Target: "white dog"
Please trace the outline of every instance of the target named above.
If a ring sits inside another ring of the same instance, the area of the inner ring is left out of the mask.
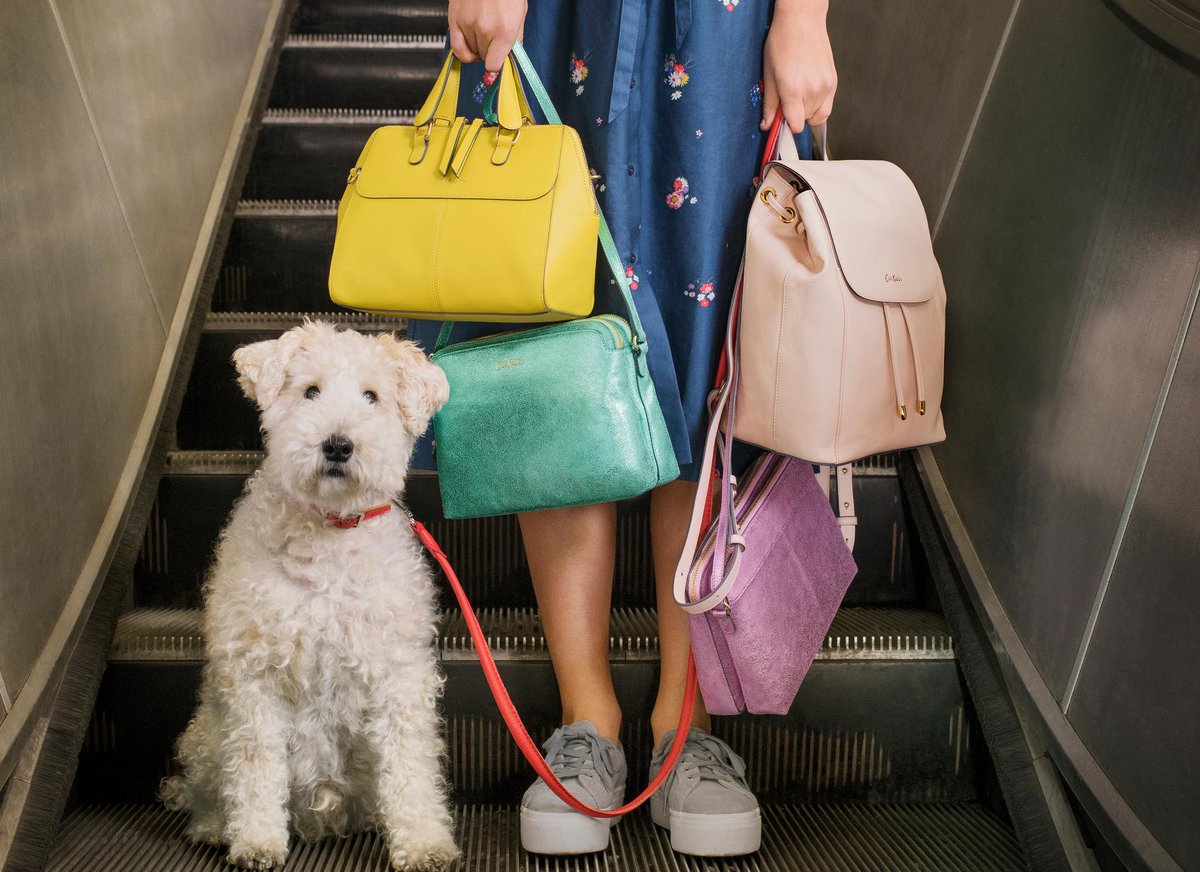
[[[444,747],[436,706],[442,687],[434,646],[437,618],[431,571],[404,515],[388,502],[401,493],[413,444],[448,396],[446,377],[414,344],[386,334],[372,337],[310,321],[273,340],[246,345],[233,354],[241,388],[259,406],[267,453],[263,464],[249,482],[220,539],[205,590],[206,660],[198,709],[176,747],[183,774],[163,782],[162,797],[170,808],[190,810],[189,836],[197,841],[228,844],[231,863],[262,870],[286,861],[290,823],[305,840],[375,826],[386,839],[392,864],[399,869],[445,866],[457,856],[442,770]]]

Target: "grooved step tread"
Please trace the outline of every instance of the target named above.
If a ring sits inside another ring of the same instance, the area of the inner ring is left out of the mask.
[[[372,49],[429,49],[442,50],[446,43],[446,35],[437,36],[392,34],[291,34],[285,39],[284,49],[355,49],[359,48]]]
[[[275,108],[265,110],[262,124],[272,126],[305,125],[367,125],[412,124],[415,117],[415,111],[381,109],[375,110],[318,108]]]
[[[319,200],[287,199],[285,200],[240,200],[236,206],[235,217],[242,218],[336,218],[338,205],[338,200]]]
[[[237,450],[176,450],[168,453],[165,473],[175,475],[252,474],[262,462],[265,452]],[[868,476],[896,476],[896,454],[883,454],[854,462],[854,474],[859,477]],[[325,319],[322,313],[224,313],[232,316],[247,315],[247,324],[266,323],[274,317],[282,330],[303,322],[303,318]],[[386,323],[379,326],[361,327],[338,320],[345,316],[336,314],[327,319],[361,329],[373,329],[401,331],[406,323],[400,319],[391,319],[380,316],[363,316],[367,318],[379,317]],[[235,316],[223,324],[231,325],[215,327],[214,332],[235,332],[243,330],[247,332],[268,331],[269,327],[231,326],[239,322]],[[411,469],[408,476],[433,475],[429,470]]]
[[[843,607],[837,614],[816,659],[840,661],[879,660],[951,660],[955,657],[952,638],[942,617],[931,612],[915,609],[859,607]],[[202,612],[197,609],[146,609],[132,609],[120,617],[110,654],[110,661],[195,661],[204,659]],[[546,661],[549,657],[544,634],[536,610],[529,608],[491,608],[477,610],[480,621],[496,659]],[[652,609],[618,608],[612,611],[610,630],[610,658],[619,661],[655,660],[658,654],[656,614]],[[476,657],[462,613],[455,609],[443,615],[438,642],[443,661],[472,660]]]
[[[763,849],[745,858],[718,860],[686,857],[672,852],[665,832],[654,825],[644,809],[625,817],[613,828],[610,848],[601,854],[554,858],[525,854],[520,847],[516,806],[460,805],[454,814],[464,857],[452,867],[455,872],[580,872],[599,869],[608,872],[953,872],[1007,872],[1026,868],[1012,830],[993,813],[974,803],[877,805],[848,804],[764,804]],[[223,848],[190,845],[183,836],[185,816],[154,805],[93,806],[77,808],[64,822],[47,868],[51,872],[222,872],[234,869],[223,862]],[[381,839],[364,832],[347,838],[308,844],[293,841],[292,852],[281,872],[386,872],[389,868]]]
[[[282,332],[302,324],[307,320],[322,321],[346,328],[365,332],[384,331],[405,332],[407,325],[407,319],[354,311],[327,312],[284,312],[280,311],[240,312],[208,312],[203,329],[207,332],[241,333]]]

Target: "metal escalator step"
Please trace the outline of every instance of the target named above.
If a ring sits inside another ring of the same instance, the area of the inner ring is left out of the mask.
[[[293,33],[316,34],[348,34],[363,33],[436,35],[445,33],[447,28],[447,3],[436,0],[407,0],[400,2],[393,0],[308,0],[300,5],[292,24]]]
[[[246,479],[261,461],[255,410],[239,393],[228,358],[234,346],[266,335],[232,332],[203,335],[195,366],[209,372],[203,381],[194,381],[179,420],[193,430],[181,430],[178,441],[189,445],[200,433],[219,432],[209,439],[227,446],[244,442],[247,450],[170,452],[134,574],[135,605],[189,607],[198,605],[200,586],[217,536]],[[528,606],[533,600],[524,550],[514,517],[453,520],[443,519],[436,474],[413,470],[408,477],[406,499],[410,507],[429,527],[445,549],[474,602],[479,607]],[[860,519],[856,549],[859,572],[844,600],[847,605],[901,605],[920,601],[920,581],[909,546],[908,520],[894,472],[894,458],[886,455],[856,463],[855,493]],[[635,498],[618,506],[618,544],[613,603],[623,607],[654,607],[647,500]],[[443,585],[444,606],[453,604]]]
[[[345,189],[347,171],[353,166],[370,134],[379,126],[412,124],[413,113],[393,111],[327,110],[269,110],[266,114],[255,147],[249,172],[242,191],[243,198],[262,199],[327,199],[340,197]]]
[[[447,37],[445,31],[436,34],[384,33],[293,33],[286,38],[284,48],[296,50],[325,50],[341,48],[367,48],[381,50],[410,52],[423,49],[437,49],[440,53],[443,49]],[[440,55],[439,60],[443,59],[445,55]]]
[[[971,716],[966,706],[951,640],[940,617],[917,611],[843,608],[787,715],[715,718],[713,729],[747,760],[750,784],[760,797],[779,801],[959,801],[976,799]],[[151,799],[162,777],[172,771],[172,747],[194,710],[204,653],[199,610],[139,610],[122,617],[80,759],[81,801],[129,802]],[[448,615],[439,634],[446,684],[442,705],[449,756],[449,778],[455,797],[468,801],[518,801],[532,776],[497,713],[457,612]],[[513,699],[533,736],[545,737],[558,725],[560,716],[550,660],[535,612],[528,609],[481,609],[481,620]],[[623,711],[622,740],[627,750],[631,783],[646,781],[651,743],[649,712],[657,681],[655,615],[644,608],[613,611],[610,661],[614,684]]]
[[[283,109],[266,109],[263,118],[263,127],[314,126],[367,126],[373,129],[377,126],[411,124],[415,116],[415,111],[320,108]]]
[[[510,805],[459,805],[454,812],[463,858],[451,868],[457,872],[595,872],[835,872],[878,872],[912,870],[931,872],[1006,872],[1026,868],[1014,834],[1004,821],[977,803],[941,803],[916,805],[836,804],[814,805],[764,803],[763,809],[763,848],[746,858],[713,860],[679,855],[671,850],[666,832],[655,826],[643,809],[628,816],[612,829],[612,844],[604,853],[574,857],[539,857],[523,853],[519,843],[517,807]],[[185,816],[153,805],[89,805],[78,808],[65,819],[47,869],[56,872],[226,872],[223,848],[191,845],[184,837]],[[372,833],[308,844],[294,840],[290,857],[280,872],[386,872],[389,868],[383,842]]]
[[[328,275],[334,240],[337,201],[331,200],[277,200],[273,201],[243,201],[238,206],[213,296],[212,311],[288,311],[331,312],[341,310],[329,299]]]
[[[394,332],[402,336],[406,328],[406,319],[361,312],[343,311],[333,313],[313,312],[211,312],[206,316],[204,330],[208,333],[224,333],[235,334],[241,337],[239,344],[255,340],[259,335],[272,338],[309,320],[318,320],[366,333],[383,332]]]
[[[318,108],[333,107],[363,109],[416,109],[431,89],[444,57],[445,36],[330,34],[326,35],[291,35],[285,43],[269,101],[270,108]]]
[[[953,642],[943,618],[933,613],[916,609],[845,607],[838,611],[817,658],[832,661],[895,660],[954,660]],[[199,609],[165,609],[143,608],[129,611],[120,617],[109,659],[118,662],[204,660],[202,613]],[[478,608],[478,616],[496,660],[547,660],[549,656],[539,617],[533,608]],[[656,660],[659,652],[655,611],[643,608],[617,608],[612,611],[610,629],[610,659],[615,661]],[[477,659],[461,610],[446,611],[439,630],[438,643],[443,661]]]
[[[239,201],[235,213],[237,217],[299,217],[336,218],[338,202],[334,199],[321,199],[251,200]]]
[[[790,712],[782,716],[715,717],[712,729],[747,761],[749,783],[761,798],[776,801],[942,802],[975,800],[979,745],[955,660],[842,660],[818,659],[809,671]],[[138,802],[152,799],[162,778],[173,770],[172,748],[194,711],[203,666],[198,660],[111,661],[105,674],[80,757],[77,782],[80,802]],[[477,662],[448,659],[441,664],[447,680],[442,705],[449,756],[449,781],[456,798],[466,801],[518,801],[533,776],[498,715]],[[628,756],[631,784],[646,782],[651,746],[650,706],[655,696],[658,670],[654,661],[615,659],[611,664],[614,686],[625,717],[620,735]],[[532,736],[545,739],[559,724],[560,713],[553,671],[549,660],[505,659],[498,666]]]

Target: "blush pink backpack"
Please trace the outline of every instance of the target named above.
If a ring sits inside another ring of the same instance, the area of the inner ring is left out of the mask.
[[[891,162],[870,160],[832,160],[823,146],[821,160],[799,160],[791,132],[777,117],[769,153],[748,219],[744,271],[745,288],[740,319],[741,393],[732,431],[737,439],[836,469],[839,517],[847,543],[853,548],[855,524],[850,462],[872,455],[944,441],[942,409],[946,293],[932,246],[926,215],[917,191],[903,171]],[[829,491],[829,472],[822,471],[821,486]]]
[[[940,442],[945,438],[941,412],[946,295],[921,201],[911,181],[896,165],[883,161],[799,160],[792,137],[784,125],[778,158],[767,163],[748,219],[740,332],[741,391],[733,430],[737,439],[819,464],[837,465],[875,454]]]

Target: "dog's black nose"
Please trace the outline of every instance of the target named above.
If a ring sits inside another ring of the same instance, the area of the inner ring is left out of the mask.
[[[351,456],[354,449],[353,443],[346,437],[339,435],[335,435],[326,439],[322,446],[324,457],[331,462],[346,462]]]

